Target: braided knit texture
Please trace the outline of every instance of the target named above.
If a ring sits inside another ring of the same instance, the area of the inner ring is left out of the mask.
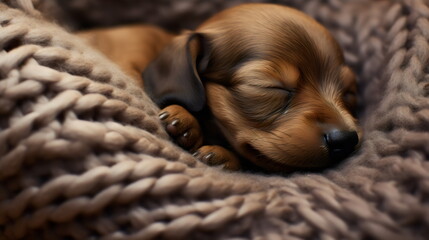
[[[357,72],[361,98],[360,119],[365,136],[360,152],[336,168],[317,174],[294,174],[288,177],[245,173],[230,173],[206,166],[172,143],[163,129],[157,117],[158,108],[117,66],[60,27],[43,19],[29,0],[16,0],[0,6],[0,239],[289,239],[426,239],[429,233],[429,8],[423,0],[388,1],[292,0],[274,1],[295,7],[316,18],[332,32],[344,49],[347,62]],[[68,27],[102,26],[140,20],[173,29],[192,27],[218,10],[244,1],[199,0],[175,1],[52,0],[38,2],[37,7]]]

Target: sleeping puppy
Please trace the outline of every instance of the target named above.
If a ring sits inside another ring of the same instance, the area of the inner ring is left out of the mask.
[[[144,89],[162,109],[159,116],[167,131],[180,146],[194,153],[197,158],[210,165],[220,165],[226,169],[235,170],[240,169],[241,164],[249,162],[265,170],[279,172],[288,172],[299,169],[323,168],[339,162],[353,152],[360,143],[360,132],[352,113],[356,104],[356,85],[354,73],[345,64],[340,47],[328,31],[313,19],[298,11],[284,6],[268,4],[245,4],[224,11],[212,17],[194,31],[187,31],[170,40],[148,66],[140,66],[143,70]]]

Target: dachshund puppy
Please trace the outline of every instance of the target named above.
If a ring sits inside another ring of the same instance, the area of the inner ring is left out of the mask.
[[[187,31],[171,39],[167,37],[168,44],[155,43],[157,55],[147,66],[148,58],[141,65],[144,89],[162,109],[159,116],[167,131],[180,146],[194,153],[197,158],[210,165],[221,165],[224,169],[237,170],[248,162],[262,169],[277,172],[288,172],[300,169],[312,169],[323,168],[339,162],[358,148],[361,137],[357,122],[352,113],[356,104],[356,85],[354,73],[345,64],[342,52],[338,44],[326,29],[310,17],[296,10],[283,6],[268,4],[244,4],[224,11],[212,17],[194,31]],[[149,42],[141,41],[143,45]]]

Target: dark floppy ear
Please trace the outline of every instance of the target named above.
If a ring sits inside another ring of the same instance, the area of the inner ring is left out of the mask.
[[[149,64],[142,74],[144,82],[144,89],[156,104],[162,108],[172,104],[178,104],[190,111],[195,112],[201,111],[205,104],[205,90],[199,74],[204,71],[207,66],[209,57],[209,50],[207,38],[199,33],[187,33],[173,39],[171,43],[167,45],[158,57],[154,61]]]

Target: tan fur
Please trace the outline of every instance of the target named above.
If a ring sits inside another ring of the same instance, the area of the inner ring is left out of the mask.
[[[154,26],[144,25],[131,25],[112,28],[96,29],[78,32],[77,35],[83,38],[91,45],[100,51],[110,59],[121,67],[124,72],[131,76],[140,87],[143,87],[141,73],[150,61],[154,59],[169,41],[174,36]]]

